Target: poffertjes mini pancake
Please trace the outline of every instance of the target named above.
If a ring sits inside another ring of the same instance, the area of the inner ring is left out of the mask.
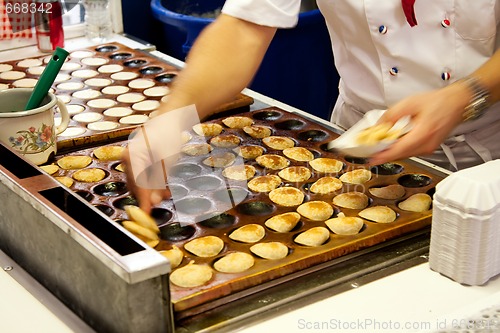
[[[82,182],[97,182],[105,178],[106,174],[104,170],[97,168],[89,168],[85,169],[77,170],[77,171],[73,173],[72,177],[76,180]]]
[[[396,199],[400,198],[404,196],[406,192],[404,187],[402,185],[396,184],[392,184],[387,186],[381,187],[376,187],[378,188],[373,187],[369,189],[370,194],[377,197],[384,199]]]
[[[256,162],[263,167],[269,169],[274,170],[278,170],[283,169],[289,165],[290,161],[284,157],[279,155],[270,154],[267,154],[256,157]]]
[[[351,192],[342,193],[338,195],[333,198],[332,203],[337,206],[344,208],[353,209],[363,209],[367,207],[369,202],[368,197],[364,193],[355,191]]]
[[[125,165],[122,163],[118,164],[115,168],[115,170],[119,171],[120,172],[125,172]]]
[[[205,155],[211,152],[214,149],[207,143],[197,143],[195,144],[189,144],[182,147],[181,150],[184,153],[191,156],[198,156]]]
[[[59,166],[58,166],[54,164],[49,164],[51,165],[44,165],[39,167],[50,175],[52,175],[59,171]]]
[[[250,165],[234,165],[224,169],[222,172],[222,175],[227,178],[235,180],[246,180],[250,179],[255,175],[256,171],[255,167],[254,167]]]
[[[261,240],[265,235],[265,229],[261,225],[257,224],[248,224],[233,231],[229,236],[230,239],[241,242],[248,243],[255,243]]]
[[[269,199],[273,202],[281,206],[290,207],[299,205],[303,202],[304,198],[304,194],[298,189],[294,187],[280,187],[269,192]]]
[[[406,211],[417,212],[422,212],[430,210],[432,202],[432,198],[428,194],[424,193],[416,193],[406,199],[398,204],[399,208]]]
[[[345,183],[354,184],[361,184],[365,183],[371,179],[372,175],[371,171],[364,169],[357,169],[350,171],[343,174],[338,178]]]
[[[255,125],[251,126],[247,126],[243,128],[243,131],[250,136],[257,139],[261,139],[267,137],[269,137],[272,133],[271,129],[264,126]]]
[[[365,129],[359,133],[356,139],[356,143],[360,145],[374,145],[382,141],[389,141],[394,140],[398,138],[403,134],[402,129],[391,129],[393,125],[388,123],[381,123],[369,127]]]
[[[214,123],[201,123],[193,126],[192,128],[195,133],[200,136],[204,136],[209,137],[219,135],[222,131],[223,129],[221,125]]]
[[[240,129],[253,124],[253,120],[251,118],[242,116],[232,116],[226,118],[222,120],[223,124],[230,128],[236,129]]]
[[[238,136],[230,134],[225,134],[227,135],[219,135],[214,137],[210,140],[210,144],[217,147],[224,148],[232,148],[236,147],[240,144],[241,140]]]
[[[74,182],[72,178],[65,176],[58,176],[54,177],[57,181],[61,183],[67,187],[71,187],[72,186]]]
[[[287,137],[281,136],[270,136],[262,139],[262,142],[267,146],[273,149],[279,150],[283,150],[287,148],[291,148],[295,146],[295,142],[291,139]]]
[[[309,190],[314,193],[321,194],[325,194],[337,191],[343,187],[343,182],[338,179],[339,178],[326,176],[319,179],[310,186]]]
[[[167,258],[170,263],[171,270],[179,266],[183,259],[184,255],[182,251],[176,246],[172,244],[172,249],[168,250],[162,250],[158,252]]]
[[[305,203],[304,203],[297,208],[297,212],[301,215],[311,220],[316,221],[324,221],[331,217],[333,213],[333,207],[326,202],[322,201],[310,201]]]
[[[248,188],[253,191],[256,192],[269,192],[275,189],[280,185],[282,181],[281,178],[275,175],[266,175],[264,176],[259,176],[254,178],[248,182]]]
[[[344,215],[339,214],[339,216],[325,221],[325,223],[332,232],[339,235],[357,235],[362,228],[364,224],[363,220],[358,217],[347,217]]]
[[[316,171],[323,173],[336,173],[342,170],[343,166],[342,162],[338,160],[330,158],[317,158],[309,162],[309,165]]]
[[[372,206],[374,207],[369,207],[365,209],[358,213],[359,216],[363,218],[374,222],[383,223],[390,223],[395,221],[397,216],[394,210],[386,206]]]
[[[159,233],[159,228],[157,225],[155,220],[147,213],[139,207],[134,205],[127,205],[124,207],[126,212],[129,219],[144,227],[149,229],[155,232],[155,233]]]
[[[291,166],[293,167],[288,167],[278,172],[278,175],[282,178],[287,181],[294,182],[300,182],[308,180],[311,176],[311,172],[308,168],[301,166]]]
[[[226,153],[214,154],[204,160],[203,159],[203,164],[215,168],[221,168],[229,166],[233,164],[236,158],[234,154],[227,152]]]
[[[253,257],[250,254],[241,252],[233,252],[216,261],[214,264],[214,267],[217,271],[225,273],[237,273],[242,272],[247,270],[253,266],[255,261]]]
[[[184,248],[191,253],[199,257],[211,257],[216,255],[220,253],[224,246],[224,242],[219,237],[213,236],[207,236],[203,237],[197,238],[187,242],[184,246]]]
[[[301,233],[293,240],[297,243],[303,245],[312,247],[316,247],[321,245],[325,243],[329,238],[330,234],[327,228],[323,227],[313,227],[304,232]]]
[[[170,274],[170,281],[175,285],[181,287],[188,288],[197,287],[202,285],[206,283],[212,278],[213,272],[209,266],[205,265],[194,264],[194,260],[187,265],[176,269]]]
[[[287,157],[291,159],[296,161],[305,162],[310,161],[314,159],[314,156],[312,152],[305,148],[301,147],[294,147],[290,148],[287,148],[283,150],[283,154]]]
[[[254,245],[250,247],[250,251],[256,255],[262,258],[272,260],[276,260],[284,258],[288,255],[289,250],[287,246],[280,242],[270,242],[266,243],[259,243]]]
[[[159,238],[158,234],[154,231],[139,224],[134,221],[122,221],[121,224],[122,224],[124,228],[133,233],[141,236],[151,240],[158,240]]]
[[[247,146],[241,146],[234,149],[233,151],[235,151],[238,155],[243,157],[244,159],[251,160],[255,159],[263,154],[264,150],[262,147],[258,146],[253,146],[249,145]]]
[[[301,215],[295,212],[289,212],[276,215],[266,220],[265,225],[272,230],[283,233],[291,231],[297,224],[300,221]]]
[[[57,164],[63,169],[67,170],[78,169],[82,169],[86,167],[92,162],[92,158],[88,156],[80,155],[69,155],[71,156],[67,156],[63,157],[57,161]]]
[[[125,150],[125,148],[121,146],[101,146],[103,147],[96,148],[93,152],[94,156],[100,160],[103,161],[114,161],[121,160],[122,158],[123,153]]]

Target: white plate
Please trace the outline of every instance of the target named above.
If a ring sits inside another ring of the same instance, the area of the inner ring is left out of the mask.
[[[374,145],[361,145],[357,143],[357,138],[360,132],[371,126],[375,125],[385,110],[371,110],[366,113],[364,117],[344,133],[338,138],[328,143],[327,149],[334,149],[346,155],[357,157],[369,157],[380,151],[384,150],[397,140],[386,140]],[[390,130],[398,129],[402,129],[402,134],[406,133],[411,129],[410,118],[409,116],[399,119]]]

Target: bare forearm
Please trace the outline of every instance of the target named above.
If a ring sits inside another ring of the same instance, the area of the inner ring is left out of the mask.
[[[167,111],[188,105],[195,104],[201,119],[209,115],[220,105],[232,99],[248,85],[256,72],[275,33],[276,28],[263,27],[228,16],[222,14],[217,20],[203,31],[197,39],[188,56],[185,67],[174,83],[171,96],[168,101],[163,107],[162,111]]]

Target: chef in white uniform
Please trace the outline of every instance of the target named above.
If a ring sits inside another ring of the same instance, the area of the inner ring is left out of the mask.
[[[415,128],[391,148],[373,157],[373,163],[380,163],[416,155],[433,153],[424,157],[430,161],[453,170],[470,166],[500,157],[500,103],[495,104],[500,98],[500,56],[493,57],[500,44],[500,36],[497,32],[500,18],[500,0],[317,0],[318,5],[326,20],[331,37],[336,67],[341,77],[339,91],[331,91],[339,96],[330,121],[347,129],[363,117],[364,113],[373,109],[388,109],[386,120],[393,121],[406,113],[414,116]],[[202,120],[218,105],[229,100],[249,84],[258,67],[277,28],[290,28],[297,23],[301,0],[227,0],[219,17],[199,35],[188,56],[185,68],[176,80],[169,99],[160,112],[166,112],[194,103]],[[475,120],[462,122],[464,110],[474,118],[481,116]],[[143,208],[148,209],[148,198],[143,200]],[[313,67],[314,59],[307,59]]]

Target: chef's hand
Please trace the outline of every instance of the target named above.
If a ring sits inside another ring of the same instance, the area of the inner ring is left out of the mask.
[[[454,128],[462,122],[463,112],[471,97],[471,93],[465,85],[461,83],[456,83],[441,89],[408,97],[404,99],[386,111],[378,122],[388,122],[393,124],[399,119],[405,116],[410,116],[413,127],[408,133],[399,139],[387,149],[374,155],[370,160],[371,164],[376,165],[385,163],[414,156],[419,156],[431,154],[444,141]]]
[[[138,202],[140,208],[149,214],[151,211],[152,207],[158,204],[163,200],[171,197],[171,193],[165,185],[165,189],[154,189],[142,187],[138,185],[136,181],[137,177],[134,176],[132,162],[129,149],[127,148],[123,154],[122,163],[124,163],[128,189]]]

